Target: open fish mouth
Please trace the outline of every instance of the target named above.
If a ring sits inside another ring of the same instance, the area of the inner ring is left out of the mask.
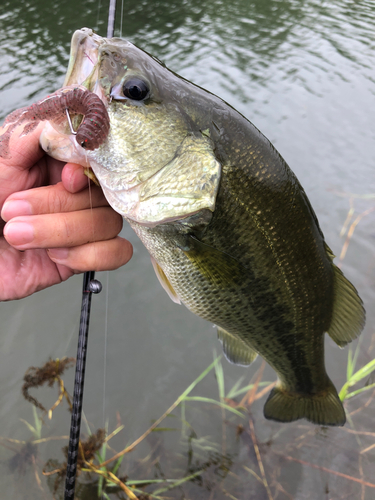
[[[107,108],[109,101],[109,92],[102,88],[99,77],[100,69],[99,55],[100,47],[108,40],[97,35],[90,28],[84,28],[75,32],[72,38],[69,64],[63,87],[70,87],[75,85],[83,87],[96,94]],[[70,127],[67,120],[58,127],[51,122],[47,122],[40,137],[40,144],[43,150],[56,159],[63,161],[68,161],[80,164],[85,167],[91,167],[86,153],[77,142],[74,135],[70,133]],[[77,115],[71,118],[73,130],[77,130],[82,120],[82,115]]]
[[[84,28],[75,32],[72,38],[69,64],[66,76],[64,82],[64,86],[78,84],[97,94],[101,98],[104,103],[107,103],[107,99],[99,83],[99,70],[98,59],[99,49],[107,40],[97,35],[90,28]]]
[[[127,69],[128,55],[127,48],[133,47],[131,43],[119,38],[115,38],[107,39],[95,34],[92,29],[87,28],[83,28],[74,32],[72,39],[69,65],[64,83],[64,87],[76,84],[83,86],[92,92],[97,94],[107,106],[111,100],[111,93],[112,89],[122,86],[122,79]]]

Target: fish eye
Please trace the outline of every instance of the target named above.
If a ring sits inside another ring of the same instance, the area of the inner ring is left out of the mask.
[[[146,84],[143,80],[137,78],[133,78],[126,81],[123,85],[123,92],[124,96],[134,100],[143,100],[148,94],[149,90]]]

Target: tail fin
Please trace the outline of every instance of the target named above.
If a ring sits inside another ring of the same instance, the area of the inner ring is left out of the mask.
[[[299,419],[304,418],[313,423],[319,425],[343,426],[346,421],[345,411],[333,385],[329,380],[329,384],[326,389],[318,393],[310,395],[289,392],[285,390],[280,386],[273,389],[270,394],[264,406],[264,414],[265,418],[282,422],[290,422]]]

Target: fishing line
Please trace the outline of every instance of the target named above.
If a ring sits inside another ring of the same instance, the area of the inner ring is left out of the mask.
[[[77,463],[80,441],[80,431],[82,412],[84,381],[87,347],[92,293],[99,293],[102,288],[101,283],[95,279],[95,271],[89,271],[84,273],[83,280],[82,299],[78,341],[73,401],[67,463],[66,480],[65,485],[64,500],[73,500],[74,498],[77,467]],[[107,38],[113,37],[115,17],[116,0],[110,0],[107,33]]]
[[[96,257],[97,255],[97,251],[95,243],[96,242],[95,227],[93,212],[92,195],[91,185],[91,181],[89,178],[88,181],[89,198],[90,204],[90,210],[92,229],[92,237],[94,244],[94,253]]]
[[[97,20],[96,25],[98,32],[99,30],[99,22],[100,14],[101,4],[101,0],[98,0],[98,5],[97,16]]]

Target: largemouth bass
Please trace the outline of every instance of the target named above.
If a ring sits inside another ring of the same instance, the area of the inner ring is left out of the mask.
[[[184,304],[194,313],[215,324],[227,358],[234,363],[248,366],[259,353],[276,371],[279,379],[264,406],[265,418],[286,422],[303,418],[320,425],[344,425],[345,413],[334,386],[326,373],[324,358],[324,332],[328,333],[339,346],[344,346],[359,335],[364,325],[364,308],[356,290],[333,262],[334,255],[325,242],[315,214],[303,189],[296,177],[269,141],[246,119],[221,99],[183,79],[169,70],[158,60],[126,41],[118,38],[104,39],[86,28],[73,34],[70,62],[64,86],[78,84],[97,94],[106,103],[111,128],[106,141],[97,149],[88,151],[71,136],[47,125],[41,137],[41,145],[48,154],[63,161],[73,161],[92,168],[110,205],[128,221],[149,251],[158,279],[173,301]]]

